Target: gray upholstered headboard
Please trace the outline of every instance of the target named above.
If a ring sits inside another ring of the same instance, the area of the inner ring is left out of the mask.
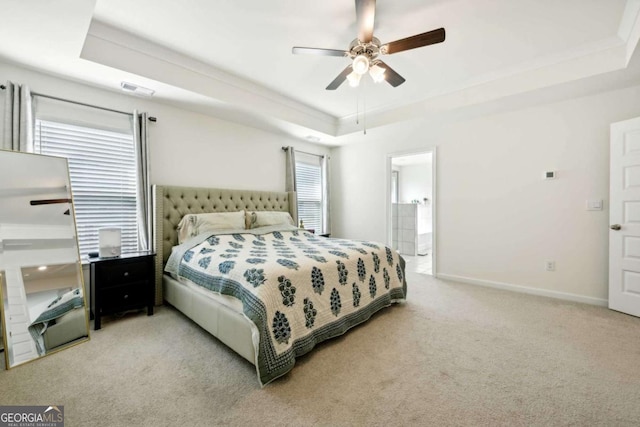
[[[171,252],[171,248],[177,244],[177,225],[185,214],[196,213],[229,212],[244,210],[255,211],[288,211],[297,224],[297,201],[295,192],[276,192],[185,187],[154,185],[153,189],[154,193],[154,234],[156,258],[156,293],[155,304],[162,304],[163,300],[162,291],[162,278],[164,266]]]

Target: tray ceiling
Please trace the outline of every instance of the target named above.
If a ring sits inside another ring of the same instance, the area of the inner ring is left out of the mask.
[[[378,0],[375,34],[383,43],[440,27],[447,28],[446,42],[388,56],[383,60],[408,80],[397,88],[368,81],[358,89],[344,84],[335,92],[323,89],[349,63],[347,58],[291,55],[292,46],[303,46],[345,49],[356,35],[354,2],[349,0],[329,0],[322,2],[294,2],[282,0],[233,2],[146,0],[100,0],[96,1],[72,0],[57,2],[7,2],[4,15],[13,17],[0,31],[0,54],[9,61],[119,91],[120,81],[130,81],[155,90],[155,98],[184,105],[230,119],[278,129],[297,136],[315,135],[330,143],[335,137],[359,130],[355,114],[366,106],[368,126],[372,127],[500,99],[626,68],[640,33],[638,0]]]

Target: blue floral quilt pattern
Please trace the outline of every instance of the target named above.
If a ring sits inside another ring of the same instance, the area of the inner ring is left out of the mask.
[[[72,310],[80,308],[84,306],[84,299],[80,288],[76,288],[54,299],[38,317],[28,328],[29,332],[35,342],[38,353],[42,356],[46,351],[40,338],[47,328],[50,322],[59,318]]]
[[[283,375],[293,368],[296,357],[308,352],[319,342],[342,334],[352,327],[366,321],[375,311],[406,298],[406,283],[404,275],[404,260],[394,251],[382,244],[371,242],[323,238],[302,230],[284,230],[258,234],[246,230],[242,233],[211,235],[183,253],[178,268],[179,275],[204,288],[236,297],[242,301],[244,313],[256,326],[259,332],[259,343],[256,348],[258,377],[263,385]]]

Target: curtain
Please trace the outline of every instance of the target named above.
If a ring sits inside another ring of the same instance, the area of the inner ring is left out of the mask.
[[[20,85],[7,81],[6,83],[4,123],[4,129],[1,148],[7,150],[30,152],[34,152],[34,147],[33,132],[34,128],[32,98],[30,90],[27,85]]]
[[[296,172],[295,151],[293,147],[289,146],[290,147],[282,147],[286,152],[286,166],[285,187],[285,191],[291,191],[296,192]]]
[[[147,127],[148,118],[146,113],[140,113],[136,110],[133,111],[133,130],[134,142],[136,153],[138,183],[137,184],[137,202],[138,238],[140,250],[151,250],[152,235],[151,202],[150,179],[149,156],[149,149]]]
[[[322,215],[322,234],[331,234],[330,204],[330,168],[329,166],[330,160],[329,156],[326,155],[321,157],[322,185],[323,196]]]

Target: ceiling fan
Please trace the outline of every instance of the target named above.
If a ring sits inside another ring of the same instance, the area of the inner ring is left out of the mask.
[[[358,34],[357,38],[350,43],[348,50],[301,47],[293,47],[292,54],[307,54],[325,56],[350,57],[353,63],[348,66],[327,86],[325,90],[336,90],[346,79],[352,87],[358,86],[362,76],[368,71],[374,81],[379,82],[385,80],[395,88],[405,82],[404,78],[379,59],[378,55],[388,55],[433,44],[442,43],[445,39],[445,29],[441,28],[395,41],[383,44],[373,36],[376,0],[355,0]]]
[[[72,199],[68,198],[62,198],[58,199],[51,199],[33,200],[29,201],[31,206],[36,206],[52,204],[57,204],[72,203]],[[70,215],[70,209],[68,209],[62,214],[66,215]]]

